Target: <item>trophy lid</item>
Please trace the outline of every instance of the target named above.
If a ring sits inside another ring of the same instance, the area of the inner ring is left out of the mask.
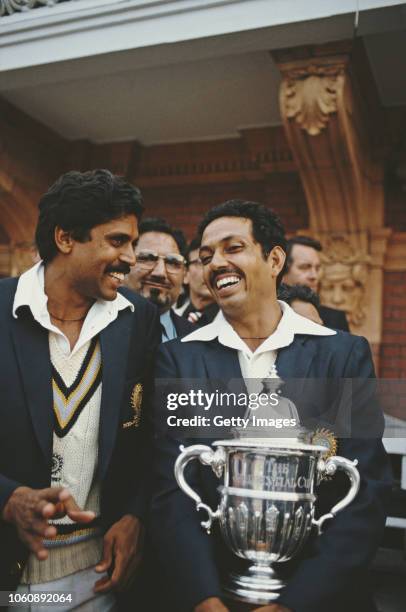
[[[234,447],[250,449],[272,449],[296,451],[309,451],[317,453],[328,453],[330,449],[323,444],[314,444],[312,441],[315,432],[304,429],[296,430],[296,435],[288,438],[277,437],[275,438],[270,437],[242,436],[238,436],[232,439],[216,441],[212,443],[212,446]]]
[[[212,446],[216,447],[217,446],[228,447],[260,449],[281,449],[296,451],[309,451],[323,453],[327,453],[329,449],[324,446],[320,445],[307,444],[296,441],[294,438],[273,438],[243,438],[239,439],[231,439],[212,442]]]

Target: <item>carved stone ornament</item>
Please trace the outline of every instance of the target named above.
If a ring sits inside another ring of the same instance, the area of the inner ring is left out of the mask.
[[[367,278],[369,270],[368,266],[371,259],[368,255],[357,252],[352,245],[349,237],[343,234],[337,234],[330,237],[326,243],[321,254],[323,269],[320,285],[320,295],[322,303],[328,306],[342,310],[346,312],[349,323],[354,326],[359,326],[365,320],[365,312],[364,305]]]
[[[285,73],[281,88],[281,107],[287,118],[295,118],[296,122],[310,135],[318,135],[328,122],[330,114],[337,112],[337,96],[344,83],[344,64],[337,64],[333,66],[320,66],[314,65],[290,70]]]
[[[9,15],[17,12],[21,12],[30,10],[39,6],[52,6],[56,4],[60,0],[0,0],[0,16]]]

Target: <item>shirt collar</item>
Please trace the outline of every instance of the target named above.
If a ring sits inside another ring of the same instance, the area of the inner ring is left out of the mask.
[[[282,311],[282,316],[276,329],[255,351],[256,354],[267,351],[281,348],[289,345],[293,342],[295,334],[313,335],[324,336],[335,335],[336,331],[320,325],[298,314],[285,302],[278,300],[280,306]],[[220,343],[231,348],[247,352],[248,347],[233,328],[227,321],[221,311],[220,311],[215,320],[211,323],[194,331],[180,340],[183,342],[196,341],[210,341],[217,338]]]
[[[23,306],[28,306],[36,319],[47,310],[47,304],[48,298],[44,290],[44,272],[45,268],[43,262],[41,261],[22,274],[19,279],[14,299],[12,313],[15,318],[18,318],[18,309]],[[128,307],[134,312],[134,306],[126,297],[119,293],[113,301],[107,301],[100,299],[96,300],[97,309],[108,310],[111,312],[117,312]]]

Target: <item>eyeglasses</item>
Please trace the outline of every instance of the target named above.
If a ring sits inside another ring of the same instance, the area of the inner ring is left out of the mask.
[[[183,256],[179,254],[173,254],[161,255],[155,252],[147,251],[141,251],[136,253],[135,252],[136,260],[136,265],[140,267],[140,268],[152,270],[158,263],[159,259],[163,260],[168,273],[175,273],[181,271],[185,264],[185,260]]]

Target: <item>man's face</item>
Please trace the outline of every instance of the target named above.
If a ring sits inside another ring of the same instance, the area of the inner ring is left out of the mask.
[[[319,325],[323,325],[323,322],[315,306],[311,303],[300,300],[293,300],[291,304],[292,309],[298,314],[319,324]]]
[[[196,295],[203,299],[211,298],[211,294],[205,282],[203,274],[203,266],[200,261],[199,256],[199,249],[190,251],[188,258],[188,268],[185,277],[185,283],[189,284],[190,295],[193,303],[193,296]]]
[[[306,285],[316,292],[317,292],[319,280],[321,275],[321,265],[319,253],[316,249],[304,245],[296,244],[292,246],[291,257],[291,262],[289,272],[284,275],[283,282],[289,285]]]
[[[181,291],[185,272],[185,267],[183,263],[176,269],[166,264],[163,258],[173,255],[178,258],[180,257],[179,249],[173,237],[168,234],[159,232],[146,232],[140,237],[136,247],[136,256],[140,255],[156,254],[160,256],[157,262],[153,264],[150,268],[146,268],[140,261],[135,264],[134,269],[130,276],[128,285],[133,289],[157,305],[161,312],[169,310],[175,303]]]
[[[204,279],[212,294],[214,299],[225,313],[231,316],[248,315],[257,312],[259,303],[276,299],[276,277],[283,265],[285,255],[280,247],[274,247],[268,257],[264,259],[261,245],[254,240],[252,233],[252,220],[236,217],[222,217],[215,220],[207,226],[203,234],[201,246],[199,251],[203,266]]]
[[[95,299],[114,300],[117,295],[117,289],[124,284],[125,275],[130,272],[130,268],[135,262],[134,249],[138,234],[138,227],[135,215],[128,215],[94,227],[90,232],[90,240],[83,242],[73,240],[69,256],[65,258],[65,271],[71,285],[79,294],[87,299]]]

